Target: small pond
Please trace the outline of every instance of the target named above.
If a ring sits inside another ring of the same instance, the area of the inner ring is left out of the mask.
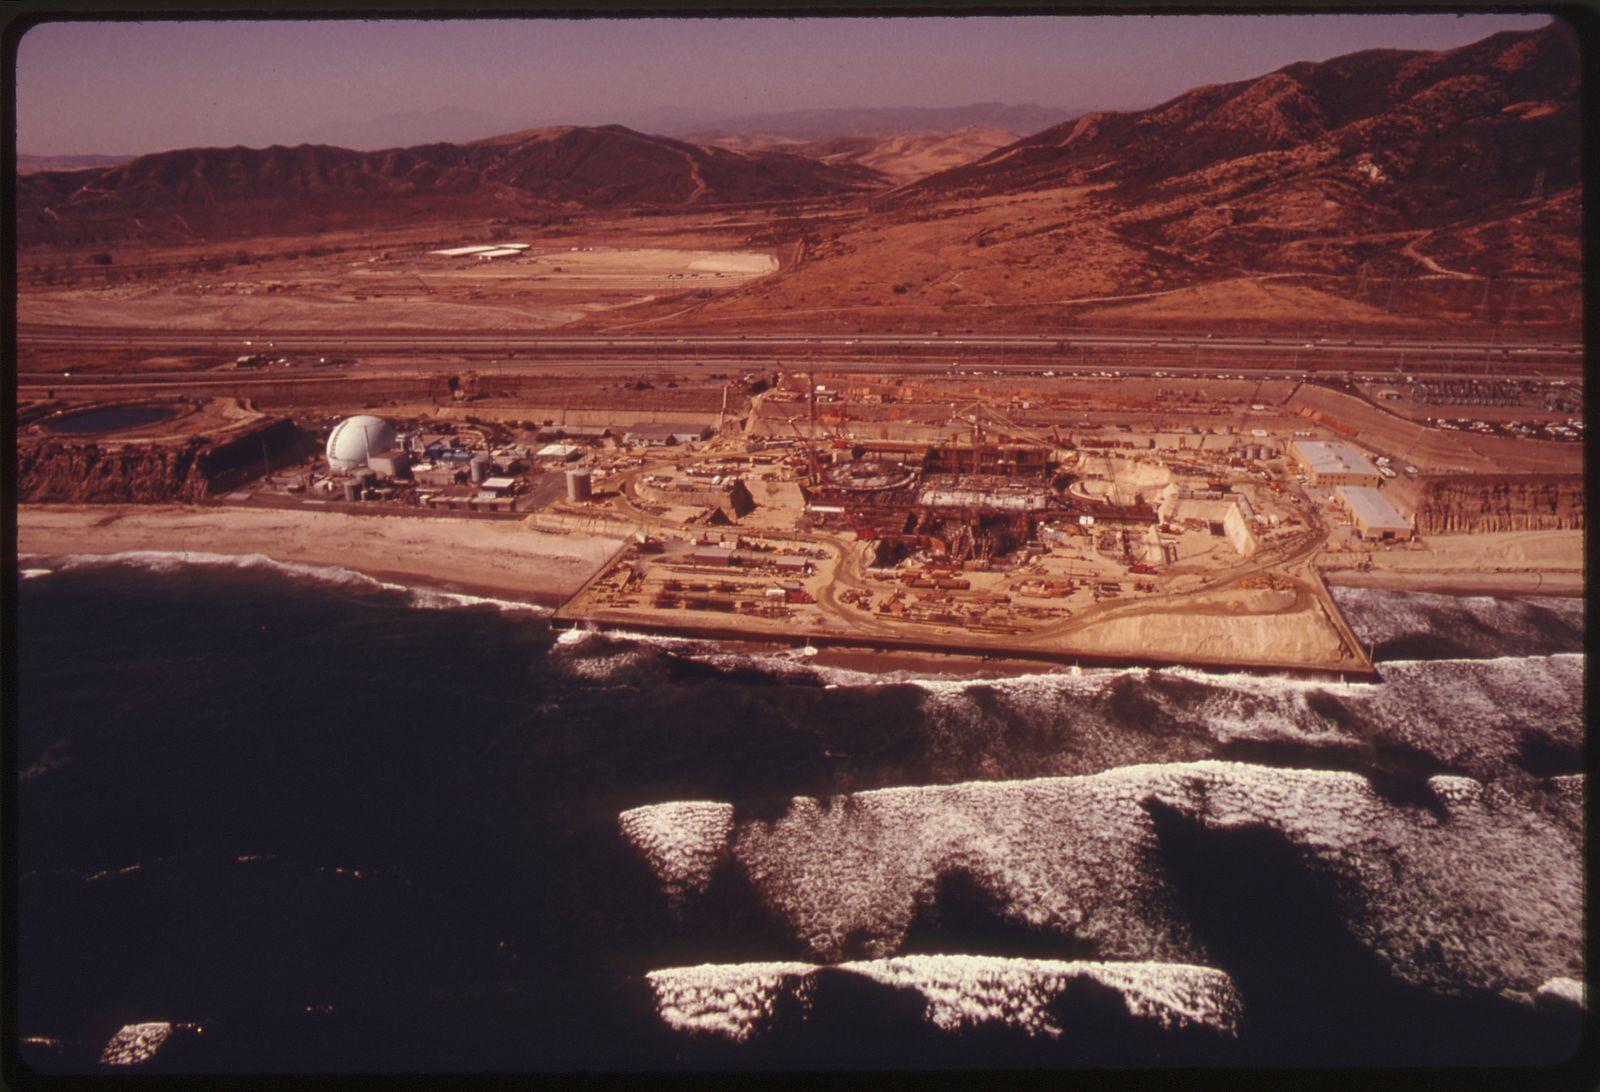
[[[99,407],[65,414],[50,421],[47,425],[52,432],[72,434],[93,434],[124,431],[172,418],[177,414],[177,407],[148,404],[124,404]]]

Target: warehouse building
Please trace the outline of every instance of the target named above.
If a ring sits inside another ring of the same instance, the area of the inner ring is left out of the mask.
[[[1315,486],[1361,486],[1376,487],[1382,478],[1378,469],[1363,453],[1350,444],[1336,441],[1299,440],[1294,442],[1292,449],[1296,461],[1306,470],[1310,483]]]
[[[673,424],[645,423],[632,426],[624,435],[624,443],[631,445],[659,446],[689,444],[707,438],[710,434],[710,428],[703,426],[699,427]]]
[[[551,443],[540,448],[536,453],[537,458],[563,462],[575,460],[583,454],[583,449],[577,445],[560,443]]]
[[[1409,522],[1395,510],[1386,497],[1375,488],[1364,486],[1341,486],[1335,489],[1336,499],[1350,514],[1361,537],[1370,540],[1392,540],[1409,538],[1413,532]]]

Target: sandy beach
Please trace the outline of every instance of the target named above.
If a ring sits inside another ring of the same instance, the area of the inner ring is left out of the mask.
[[[171,505],[22,506],[18,509],[18,553],[46,555],[101,555],[137,551],[155,551],[267,556],[277,561],[341,567],[382,579],[465,593],[553,605],[568,597],[622,546],[619,538],[535,531],[518,522],[440,518],[415,519],[320,512]]]
[[[1378,551],[1372,554],[1373,569],[1362,571],[1325,555],[1323,573],[1328,584],[1466,595],[1535,595],[1582,596],[1585,582],[1582,529],[1427,536],[1419,549]]]
[[[1584,576],[1580,573],[1533,572],[1395,571],[1365,571],[1327,571],[1324,578],[1329,585],[1469,596],[1508,596],[1523,595],[1581,597],[1584,593]]]

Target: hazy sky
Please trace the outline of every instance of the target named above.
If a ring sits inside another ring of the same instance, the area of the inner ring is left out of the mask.
[[[330,124],[448,106],[488,112],[526,125],[636,123],[666,106],[704,110],[720,115],[844,106],[950,106],[990,100],[1064,107],[1139,105],[1161,101],[1194,86],[1255,76],[1296,60],[1316,60],[1367,47],[1447,49],[1504,29],[1532,29],[1549,21],[1540,15],[1268,15],[754,20],[400,21],[61,23],[36,26],[19,43],[17,71],[18,151],[31,154],[136,153],[200,145],[299,144]]]

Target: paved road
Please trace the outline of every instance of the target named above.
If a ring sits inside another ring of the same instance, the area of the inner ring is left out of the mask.
[[[323,367],[296,365],[258,370],[208,369],[189,371],[76,373],[21,371],[18,376],[20,386],[61,390],[130,388],[169,385],[185,389],[224,388],[302,380],[348,382],[411,377],[435,377],[448,372],[474,371],[483,375],[638,376],[646,366],[652,376],[660,372],[703,378],[782,368],[789,370],[846,370],[857,373],[944,375],[959,371],[973,375],[1051,375],[1068,378],[1216,378],[1225,375],[1247,380],[1310,379],[1317,375],[1376,382],[1395,379],[1394,368],[1376,365],[1324,368],[1251,366],[1241,361],[1152,365],[1102,362],[1083,365],[1025,361],[971,363],[909,358],[878,360],[838,357],[808,359],[802,362],[773,356],[706,357],[691,361],[652,361],[648,364],[635,358],[611,357],[578,360],[489,362]],[[1413,368],[1409,363],[1405,370],[1432,381],[1495,378],[1575,378],[1582,364],[1494,363],[1487,373],[1483,365],[1454,360]]]
[[[653,352],[681,347],[690,352],[734,348],[749,351],[808,349],[852,350],[852,355],[869,355],[876,350],[991,348],[1033,352],[1084,348],[1207,349],[1277,354],[1295,350],[1327,353],[1438,356],[1510,352],[1564,358],[1581,356],[1581,343],[1569,341],[1537,342],[1476,339],[1449,340],[1395,337],[1327,338],[1282,335],[1266,337],[1178,335],[1134,332],[1117,334],[1063,331],[1049,334],[980,335],[904,334],[899,335],[701,334],[687,336],[480,332],[281,332],[245,330],[208,332],[99,329],[21,325],[17,331],[20,344],[104,347],[198,348],[225,351],[298,351],[343,352],[374,349],[485,350],[561,350],[607,348],[624,352]]]

